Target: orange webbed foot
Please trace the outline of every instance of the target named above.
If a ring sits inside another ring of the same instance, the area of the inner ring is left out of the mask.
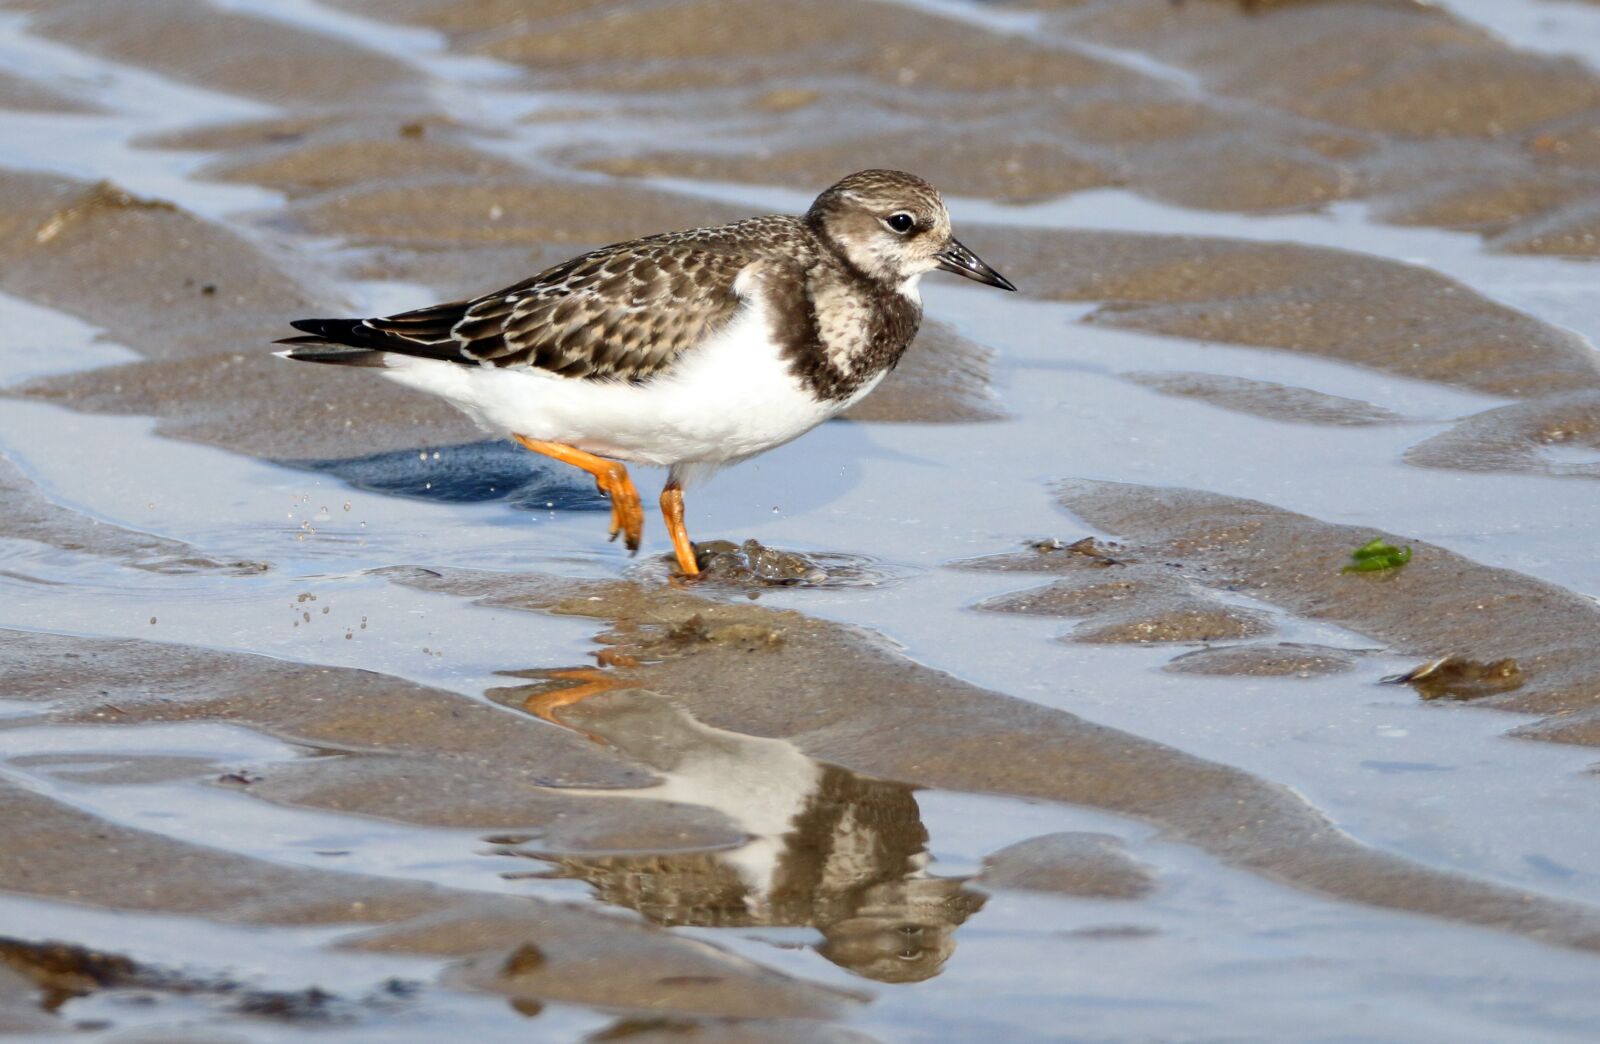
[[[564,444],[531,439],[518,433],[511,437],[526,449],[583,469],[594,477],[597,489],[611,500],[610,538],[614,540],[620,533],[630,553],[636,553],[641,546],[644,515],[641,499],[623,463],[595,455]]]

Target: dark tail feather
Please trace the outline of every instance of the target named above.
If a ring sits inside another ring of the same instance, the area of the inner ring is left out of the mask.
[[[282,357],[297,361],[315,362],[336,365],[376,367],[384,366],[382,350],[361,348],[331,343],[319,337],[309,336],[282,339],[274,343],[292,346],[287,350],[277,353]]]
[[[407,313],[395,320],[327,319],[318,318],[292,320],[290,325],[310,336],[285,339],[276,343],[298,346],[328,346],[333,352],[303,352],[293,349],[284,355],[291,358],[356,365],[382,365],[378,359],[356,361],[354,357],[357,353],[376,354],[384,352],[462,363],[459,346],[449,339],[448,323],[444,325],[442,335],[435,329],[442,320],[430,315],[427,320],[409,318],[414,313]],[[387,328],[398,322],[407,327],[414,326],[431,335],[438,334],[440,341],[415,340],[411,329],[402,334],[398,329]],[[454,306],[439,306],[439,310]]]
[[[379,346],[371,342],[381,339],[381,335],[359,319],[313,319],[292,320],[289,324],[296,329],[325,341],[356,347],[371,348]]]

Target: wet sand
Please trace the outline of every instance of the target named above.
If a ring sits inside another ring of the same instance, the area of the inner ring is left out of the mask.
[[[242,1035],[276,1024],[380,1038],[810,1040],[1054,1038],[1064,1024],[1097,1039],[1303,1039],[1307,1023],[1360,1039],[1583,1039],[1600,924],[1587,830],[1600,725],[1600,582],[1589,547],[1598,368],[1586,292],[1600,189],[1600,77],[1590,60],[1521,50],[1451,11],[1407,3],[1120,0],[1017,4],[339,0],[305,4],[9,0],[0,34],[0,132],[28,144],[0,168],[0,393],[0,580],[10,596],[0,627],[0,873],[0,1031]],[[929,279],[927,323],[901,368],[842,420],[695,493],[692,523],[712,566],[700,585],[671,578],[653,521],[637,563],[603,543],[603,505],[583,483],[493,446],[450,409],[353,371],[283,364],[269,350],[291,317],[400,309],[504,286],[585,247],[795,205],[840,174],[875,164],[914,168],[948,191],[960,236],[1023,288],[1013,299]],[[1373,536],[1412,549],[1398,570],[1343,572]]]

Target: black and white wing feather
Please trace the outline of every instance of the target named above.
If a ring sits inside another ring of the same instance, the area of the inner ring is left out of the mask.
[[[514,286],[472,300],[443,304],[376,319],[301,319],[290,324],[309,336],[285,339],[291,358],[349,364],[376,363],[384,352],[483,366],[536,368],[566,377],[641,382],[669,368],[678,357],[721,327],[740,307],[734,279],[755,257],[735,243],[689,232],[599,249],[573,259]]]

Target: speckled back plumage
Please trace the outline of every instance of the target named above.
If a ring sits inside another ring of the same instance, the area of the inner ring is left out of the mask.
[[[773,215],[624,242],[593,250],[515,285],[472,300],[438,305],[387,317],[356,320],[300,320],[293,325],[311,335],[294,343],[329,343],[481,366],[534,368],[569,378],[643,383],[669,371],[684,353],[704,342],[738,313],[744,300],[734,283],[746,269],[773,314],[773,334],[796,376],[821,399],[845,399],[897,362],[919,328],[921,306],[879,273],[852,262],[826,223],[831,210],[880,196],[916,197],[943,211],[936,192],[920,179],[895,171],[863,171],[829,188],[803,217]]]

